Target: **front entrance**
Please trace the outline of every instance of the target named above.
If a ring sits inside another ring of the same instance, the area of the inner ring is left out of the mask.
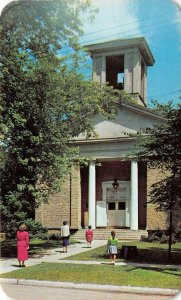
[[[115,201],[114,202],[110,201],[112,202],[107,202],[107,212],[108,222],[108,226],[113,227],[126,227],[126,204],[125,202]]]
[[[118,181],[119,185],[120,186],[116,189],[115,190],[112,186],[112,182],[108,181],[110,182],[103,182],[102,185],[102,199],[101,201],[97,201],[96,209],[96,213],[97,227],[130,227],[130,182],[126,181]]]

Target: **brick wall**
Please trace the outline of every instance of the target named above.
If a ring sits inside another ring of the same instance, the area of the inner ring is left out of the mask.
[[[166,229],[168,224],[167,215],[166,213],[162,212],[158,212],[155,210],[155,206],[151,204],[148,204],[147,207],[147,229],[150,230],[162,229]],[[148,194],[147,198],[148,202],[150,199],[149,194],[151,190],[151,186],[155,183],[159,181],[164,178],[165,174],[161,171],[157,169],[148,169],[147,176],[147,190]]]
[[[81,216],[81,206],[80,183],[80,172],[79,167],[72,167],[72,173],[66,177],[64,182],[61,188],[61,191],[55,194],[49,198],[48,204],[43,203],[40,207],[36,209],[35,217],[37,221],[39,221],[43,225],[49,228],[52,233],[56,233],[55,228],[60,228],[64,220],[68,221],[72,228],[80,228]]]
[[[156,230],[158,229],[163,230],[168,229],[169,223],[169,214],[166,212],[155,211],[155,206],[152,204],[148,204],[147,207],[147,229],[150,230]],[[149,169],[147,175],[147,181],[148,195],[151,189],[151,185],[163,179],[168,173],[161,171],[157,169]],[[173,225],[177,228],[181,230],[181,210],[177,210],[173,211]],[[147,196],[149,202],[149,195],[148,197]]]
[[[155,207],[150,205],[148,208],[147,225],[147,230],[155,230],[159,229],[161,230],[165,230],[169,228],[169,212],[165,212],[155,211]],[[181,209],[177,210],[174,210],[173,213],[173,225],[177,230],[181,230]]]
[[[80,171],[80,167],[77,166],[72,168],[72,175],[71,182],[72,180],[71,189],[71,228],[78,229],[82,228],[81,227],[81,188]]]
[[[168,221],[167,214],[163,212],[156,211],[154,206],[148,205],[147,210],[147,230],[156,230],[158,229],[163,230],[168,228]]]
[[[69,176],[67,176],[63,184],[60,192],[54,194],[54,195],[50,196],[49,200],[47,204],[43,203],[40,207],[36,209],[35,217],[37,221],[38,221],[43,224],[42,225],[47,227],[50,228],[60,228],[61,225],[62,227],[62,222],[66,219],[69,223],[70,221],[70,203],[69,199],[70,191],[70,180]]]

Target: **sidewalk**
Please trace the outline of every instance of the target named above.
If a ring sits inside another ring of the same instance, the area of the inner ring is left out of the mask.
[[[84,239],[84,241],[80,241],[80,243],[70,245],[68,248],[68,252],[66,253],[62,253],[63,249],[62,246],[59,248],[55,248],[47,251],[42,257],[38,255],[37,257],[33,258],[29,258],[29,260],[25,262],[27,267],[35,265],[44,262],[55,262],[62,263],[61,259],[63,258],[67,258],[70,256],[80,253],[88,251],[92,249],[98,248],[98,247],[106,245],[107,241],[105,240],[94,240],[93,245],[92,243],[92,248],[87,248],[87,244]],[[17,258],[2,258],[0,262],[0,274],[12,271],[17,270],[18,265],[18,261]],[[78,262],[81,263],[81,262],[82,261]]]
[[[80,243],[70,245],[68,248],[68,252],[66,253],[62,253],[63,249],[62,247],[49,250],[42,257],[38,255],[37,257],[31,258],[25,263],[27,267],[35,265],[44,262],[50,262],[80,264],[87,264],[96,265],[105,264],[109,264],[109,259],[107,262],[95,261],[80,261],[68,260],[68,257],[73,255],[91,250],[105,245],[106,247],[107,241],[105,240],[94,240],[93,245],[92,243],[92,248],[87,248],[87,243],[84,241],[80,241]],[[16,258],[2,258],[0,262],[0,274],[12,271],[17,269],[18,265],[18,262]],[[167,265],[149,264],[133,263],[117,262],[116,265],[119,266],[125,266],[129,265],[137,267],[141,266],[145,267],[160,268],[181,269],[181,265]],[[64,259],[65,260],[61,260],[63,257]]]
[[[92,284],[79,284],[64,282],[41,281],[20,279],[20,280],[15,279],[11,279],[1,278],[1,284],[26,285],[41,286],[45,286],[66,288],[66,287],[79,289],[104,290],[132,293],[160,295],[174,295],[179,292],[179,290],[171,289],[149,288],[145,287],[143,288],[139,287],[123,286],[115,286]],[[78,261],[68,260],[69,256],[91,250],[101,246],[106,246],[107,241],[103,240],[94,240],[92,248],[87,248],[87,243],[84,241],[80,241],[80,243],[69,245],[67,254],[62,252],[62,247],[53,249],[48,251],[43,257],[31,258],[25,263],[27,267],[42,263],[43,262],[65,263],[76,264],[90,264],[92,265],[109,264],[109,262],[93,261]],[[16,258],[10,259],[6,258],[1,260],[0,274],[16,270],[17,270],[18,262]],[[131,265],[137,267],[169,268],[176,269],[181,269],[181,265],[165,265],[149,264],[129,263],[121,262],[115,264],[118,266],[122,266]],[[64,260],[60,259],[64,258]]]

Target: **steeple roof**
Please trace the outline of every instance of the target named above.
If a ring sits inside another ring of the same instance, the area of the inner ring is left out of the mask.
[[[144,60],[148,67],[153,65],[155,61],[150,49],[144,37],[136,37],[138,38],[120,39],[119,39],[108,41],[101,43],[87,45],[85,46],[91,53],[91,55],[101,53],[108,51],[115,50],[120,50],[134,48],[139,48],[140,51]]]

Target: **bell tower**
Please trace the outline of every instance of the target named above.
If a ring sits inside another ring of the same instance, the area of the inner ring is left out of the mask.
[[[153,66],[154,62],[154,59],[146,41],[142,36],[138,38],[124,39],[120,39],[102,43],[90,45],[86,46],[91,54],[93,61],[93,80],[97,81],[101,84],[108,82],[112,86],[117,89],[123,89],[127,92],[133,95],[137,100],[138,104],[146,106],[146,101],[145,103],[146,96],[147,74],[147,66]]]

